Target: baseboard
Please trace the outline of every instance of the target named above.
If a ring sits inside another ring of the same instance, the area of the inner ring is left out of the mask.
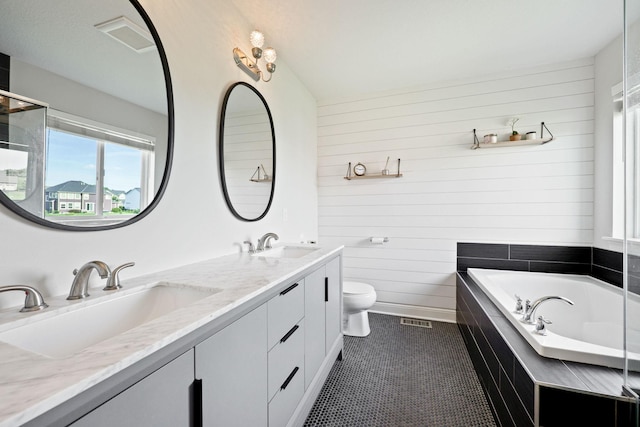
[[[451,323],[456,323],[456,313],[454,309],[446,309],[425,307],[392,303],[376,302],[369,312],[407,317],[418,318]]]
[[[315,377],[310,384],[286,427],[301,427],[306,420],[316,400],[319,395],[324,384],[336,360],[343,350],[343,335],[341,333],[333,344],[317,373]]]

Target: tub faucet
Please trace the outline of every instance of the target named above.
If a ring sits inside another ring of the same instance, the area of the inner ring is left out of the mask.
[[[85,264],[78,269],[73,270],[75,277],[73,281],[69,295],[66,299],[72,300],[85,298],[89,296],[88,291],[88,282],[92,269],[96,269],[102,279],[107,278],[111,273],[108,265],[101,261],[92,261]]]
[[[271,238],[278,240],[279,238],[277,234],[273,233],[267,233],[261,237],[258,242],[257,246],[256,251],[261,251],[272,248],[270,241]]]
[[[13,286],[4,286],[0,287],[0,292],[15,291],[21,291],[25,293],[25,300],[24,305],[20,312],[28,312],[40,310],[48,307],[39,291],[34,288],[30,286],[22,285],[15,285]]]
[[[544,296],[534,301],[528,309],[525,312],[522,319],[525,322],[530,323],[534,323],[535,313],[539,306],[543,303],[549,300],[561,300],[571,305],[575,305],[572,301],[567,298],[560,296]]]

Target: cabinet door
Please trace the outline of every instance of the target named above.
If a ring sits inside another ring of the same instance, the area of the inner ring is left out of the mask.
[[[342,321],[342,272],[341,257],[337,257],[326,264],[326,285],[326,305],[325,309],[326,321],[326,342],[325,346],[327,353],[341,333]]]
[[[155,427],[161,427],[186,426],[193,425],[191,409],[190,392],[190,387],[193,383],[194,350],[190,350],[183,354],[70,425],[76,427],[102,427],[123,426],[140,427],[144,426]]]
[[[305,380],[304,384],[306,389],[314,378],[324,359],[325,351],[325,267],[323,266],[305,277]]]
[[[196,378],[202,380],[202,408],[203,426],[250,426],[255,427],[266,426],[268,422],[267,401],[267,306],[262,305],[225,328],[197,346],[195,350]]]

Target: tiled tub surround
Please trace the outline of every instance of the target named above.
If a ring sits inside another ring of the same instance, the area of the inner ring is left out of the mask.
[[[575,248],[520,245],[467,244],[458,243],[457,305],[457,321],[477,373],[500,425],[533,426],[576,425],[629,426],[636,425],[637,411],[634,400],[621,395],[623,381],[621,371],[609,368],[542,357],[530,346],[466,272],[467,267],[537,271],[564,271],[574,273],[579,269],[587,273],[594,267],[615,273],[615,260],[620,258],[615,253],[594,248]]]
[[[457,243],[457,271],[465,271],[469,268],[481,268],[536,272],[586,274],[622,288],[623,278],[623,257],[621,253],[593,247],[571,246],[551,246],[473,243]],[[630,277],[630,290],[640,295],[640,257],[630,255],[629,259]]]
[[[209,287],[220,289],[217,293],[109,339],[93,345],[67,358],[48,358],[0,342],[0,426],[38,425],[38,417],[42,415],[72,420],[80,417],[88,404],[100,402],[110,395],[126,388],[148,375],[160,365],[173,359],[195,345],[207,335],[211,335],[272,297],[287,280],[295,280],[321,263],[341,255],[342,247],[332,248],[320,248],[308,255],[298,258],[275,258],[255,257],[245,253],[226,256],[186,266],[122,281],[123,290],[160,282],[178,283],[187,286]],[[44,312],[32,315],[10,310],[0,311],[0,332],[10,322],[20,319],[25,323],[39,314],[72,308],[77,304],[90,302],[68,302],[65,295],[46,299],[50,307]],[[101,288],[90,289],[91,299],[99,298],[105,294]],[[118,319],[103,319],[107,322]]]

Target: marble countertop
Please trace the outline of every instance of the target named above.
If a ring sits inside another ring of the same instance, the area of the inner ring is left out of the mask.
[[[190,286],[217,288],[219,292],[136,327],[116,336],[90,346],[66,358],[52,358],[43,356],[0,342],[0,427],[20,425],[31,420],[203,326],[299,274],[309,267],[334,256],[343,251],[341,247],[321,248],[299,258],[274,258],[253,256],[246,253],[234,254],[121,281],[124,291],[162,282],[167,282]],[[20,325],[38,321],[44,317],[54,316],[114,295],[93,287],[87,300],[67,301],[65,295],[45,298],[50,307],[38,313],[19,313],[16,309],[0,311],[0,332]]]

